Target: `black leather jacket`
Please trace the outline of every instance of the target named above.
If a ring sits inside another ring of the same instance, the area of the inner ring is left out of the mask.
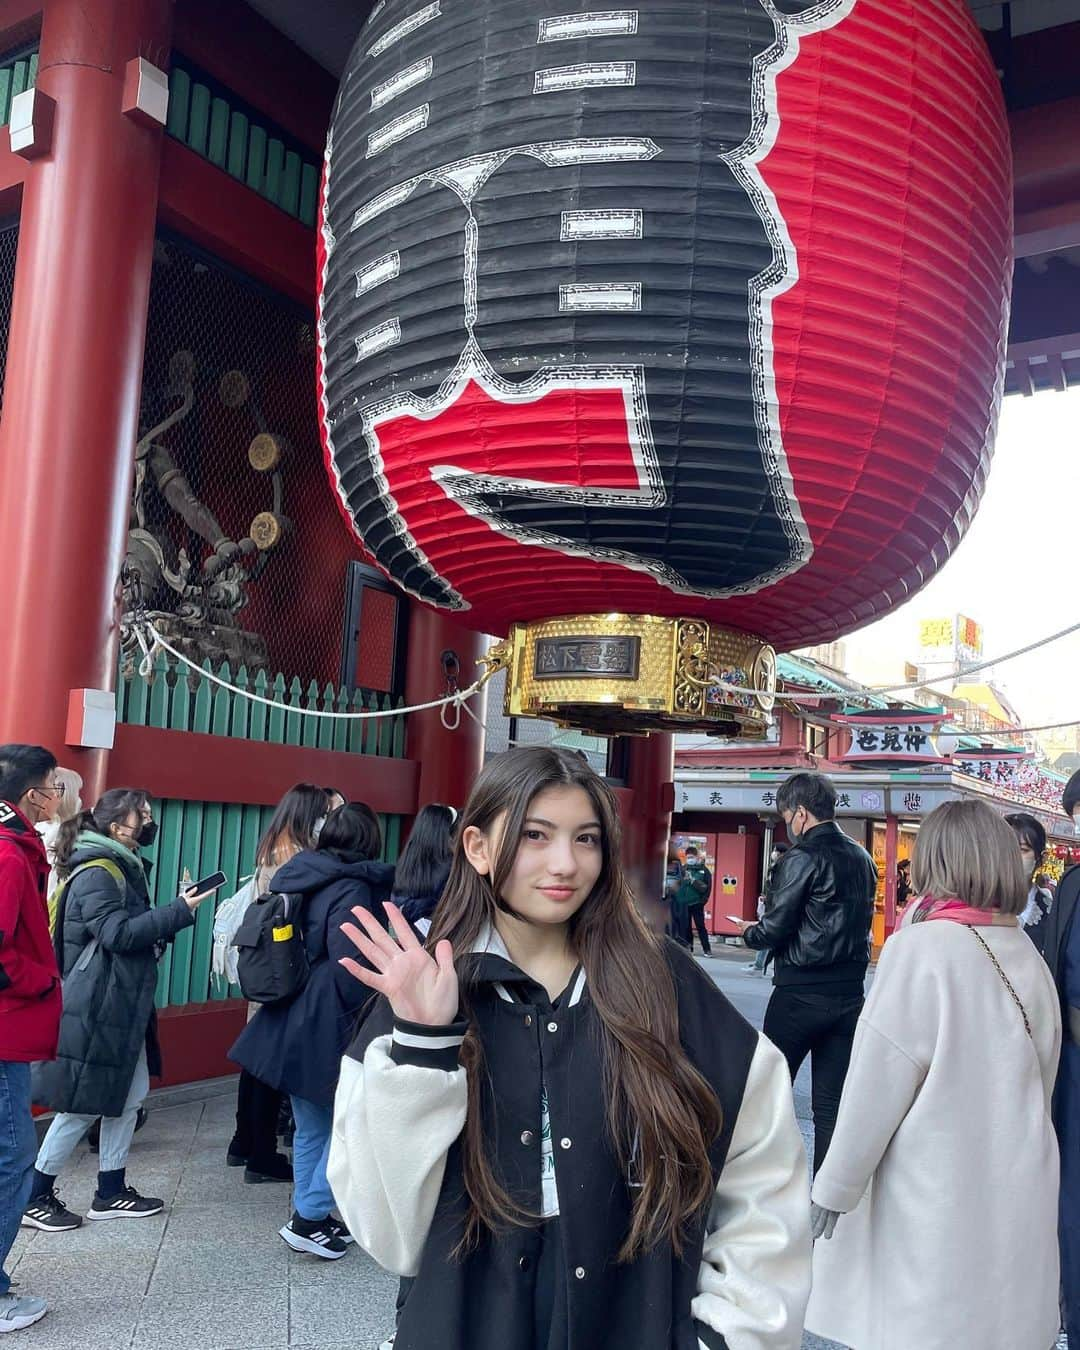
[[[871,856],[830,821],[807,830],[774,868],[767,891],[765,916],[743,934],[746,945],[754,949],[767,948],[774,952],[775,984],[818,984],[861,981],[868,966],[877,870]]]

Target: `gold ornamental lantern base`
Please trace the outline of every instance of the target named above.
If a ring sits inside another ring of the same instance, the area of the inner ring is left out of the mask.
[[[700,619],[617,614],[570,616],[514,625],[508,637],[488,654],[488,663],[507,669],[506,715],[544,718],[586,731],[607,735],[664,731],[696,731],[745,740],[761,740],[767,733],[776,696],[776,657],[773,648],[753,636],[717,627]]]

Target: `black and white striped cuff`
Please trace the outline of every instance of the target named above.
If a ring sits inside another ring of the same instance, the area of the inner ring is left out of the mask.
[[[431,1026],[394,1019],[390,1057],[393,1063],[451,1071],[459,1068],[458,1053],[469,1025],[463,1021],[444,1026]]]

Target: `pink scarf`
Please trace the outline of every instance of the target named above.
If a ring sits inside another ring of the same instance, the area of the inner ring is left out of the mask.
[[[924,897],[908,906],[910,917],[905,917],[905,924],[939,920],[951,921],[969,926],[1015,926],[1018,922],[1015,916],[1002,914],[1000,909],[995,908],[988,910],[967,906],[959,898],[937,899]]]

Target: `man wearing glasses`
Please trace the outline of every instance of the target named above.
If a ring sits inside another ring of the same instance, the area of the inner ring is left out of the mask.
[[[61,983],[49,931],[46,890],[49,862],[35,825],[55,818],[65,789],[54,777],[57,765],[54,755],[38,745],[0,744],[0,1332],[15,1331],[38,1321],[48,1309],[44,1299],[11,1293],[10,1280],[3,1267],[16,1235],[29,1194],[37,1143],[31,1113],[31,1061],[55,1059],[61,1010]]]
[[[743,938],[748,948],[771,950],[774,960],[774,987],[762,1029],[786,1057],[793,1081],[807,1056],[811,1055],[813,1116],[815,1133],[814,1172],[820,1168],[833,1134],[856,1026],[863,1004],[878,869],[867,851],[846,836],[835,823],[836,792],[828,778],[817,772],[799,772],[786,779],[777,792],[777,806],[792,844],[769,875],[764,916],[757,924],[742,924]]]

